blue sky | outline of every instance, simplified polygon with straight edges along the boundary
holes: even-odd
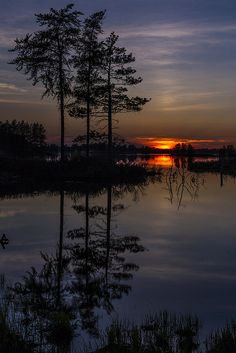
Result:
[[[136,67],[144,82],[132,92],[153,99],[141,113],[121,116],[119,126],[119,133],[130,138],[142,137],[210,140],[214,139],[221,144],[223,139],[227,143],[236,142],[236,16],[236,2],[232,0],[154,0],[122,0],[118,1],[108,0],[74,1],[76,8],[87,14],[106,8],[107,12],[104,28],[107,33],[114,30],[120,35],[120,44],[125,46],[136,55]],[[50,138],[56,138],[59,133],[59,118],[55,104],[47,100],[41,101],[40,96],[42,91],[40,87],[33,87],[23,74],[16,72],[14,66],[7,64],[11,57],[7,50],[13,46],[14,38],[37,29],[34,18],[34,13],[49,11],[50,7],[59,8],[67,4],[67,1],[10,0],[0,5],[0,108],[1,120],[10,119],[22,119],[43,122],[47,128]],[[81,132],[84,125],[68,118],[66,134],[69,141],[74,135],[75,131]]]

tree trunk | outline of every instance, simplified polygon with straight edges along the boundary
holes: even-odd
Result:
[[[65,126],[65,121],[64,123],[65,118],[65,114],[64,109],[65,111],[64,104],[64,90],[63,73],[63,69],[62,54],[60,54],[59,61],[59,77],[60,95],[60,114],[61,132],[61,142],[60,146],[61,160],[62,170],[64,167],[65,155],[64,144]]]
[[[63,251],[63,243],[64,223],[64,188],[62,184],[60,192],[60,225],[59,244],[58,262],[57,285],[57,305],[59,308],[61,301],[61,287],[62,271]]]
[[[108,285],[108,275],[109,267],[110,249],[110,244],[111,238],[110,240],[111,234],[111,216],[112,198],[112,188],[110,184],[107,188],[107,218],[106,241],[106,271],[105,275],[106,281],[106,285]]]
[[[86,203],[86,225],[85,230],[86,228],[85,243],[86,261],[86,289],[88,288],[88,284],[89,280],[88,275],[88,267],[89,243],[89,193],[90,192],[86,191],[86,195],[85,197]]]
[[[90,136],[90,116],[89,112],[90,106],[89,101],[87,101],[87,125],[86,140],[86,156],[87,160],[89,158]]]
[[[109,64],[108,79],[108,159],[110,163],[112,160],[112,102],[111,85],[111,79],[110,74],[111,69]]]
[[[65,158],[64,143],[64,136],[65,132],[64,129],[65,131],[64,124],[64,97],[65,96],[61,95],[61,105],[60,109],[61,117],[61,162],[63,167],[64,165]]]
[[[89,62],[88,76],[87,89],[87,124],[86,141],[86,155],[87,159],[89,158],[90,142],[90,83],[91,67],[91,63]]]

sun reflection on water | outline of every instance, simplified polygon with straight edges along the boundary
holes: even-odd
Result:
[[[157,155],[159,156],[154,156],[146,161],[146,164],[149,166],[169,167],[171,167],[173,164],[173,157],[168,155]]]

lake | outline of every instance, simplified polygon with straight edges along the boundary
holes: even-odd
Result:
[[[100,328],[104,328],[114,318],[125,318],[131,320],[141,320],[146,314],[166,310],[177,313],[190,313],[197,314],[204,325],[206,331],[222,326],[228,321],[236,318],[236,219],[235,212],[236,186],[234,178],[209,173],[199,174],[189,172],[186,163],[176,163],[169,155],[149,158],[148,165],[162,167],[162,174],[142,184],[124,185],[81,185],[73,192],[67,192],[66,188],[57,193],[50,192],[16,195],[9,195],[1,199],[0,214],[0,238],[4,233],[9,241],[0,248],[0,269],[8,285],[26,288],[28,282],[22,278],[34,267],[41,283],[45,281],[45,264],[53,264],[54,271],[48,272],[46,281],[55,282],[53,295],[58,294],[61,301],[71,305],[79,322],[80,330],[84,331],[84,337]]]

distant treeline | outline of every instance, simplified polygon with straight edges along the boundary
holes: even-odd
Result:
[[[34,123],[29,123],[23,120],[19,121],[14,120],[10,121],[6,120],[5,122],[0,122],[0,153],[8,156],[17,157],[19,156],[28,158],[31,157],[53,157],[57,158],[60,152],[59,146],[55,144],[46,143],[46,128],[41,124],[36,122]],[[224,146],[220,149],[196,149],[190,144],[181,143],[176,144],[174,148],[165,150],[147,146],[138,146],[130,143],[124,139],[116,135],[113,139],[113,150],[114,154],[170,154],[174,156],[187,156],[189,157],[201,155],[217,155],[222,159],[228,158],[236,156],[236,151],[233,145]],[[100,153],[105,154],[107,150],[107,135],[98,133],[97,131],[90,131],[90,151],[95,154]],[[86,152],[87,148],[86,139],[86,135],[81,135],[74,139],[71,146],[65,144],[65,152],[67,157]]]
[[[31,156],[42,155],[45,153],[46,143],[46,131],[43,125],[38,123],[30,123],[23,121],[15,121],[17,120],[9,121],[8,120],[4,122],[0,122],[0,149],[4,154],[16,156]]]
[[[232,145],[228,145],[226,146],[222,146],[224,147],[219,150],[219,154],[220,158],[235,157],[236,155],[236,151],[234,146]]]
[[[112,147],[114,154],[130,154],[145,153],[149,154],[153,153],[157,153],[157,149],[147,146],[138,146],[131,144],[123,138],[117,135],[113,137]],[[90,150],[95,153],[106,153],[107,147],[107,135],[103,133],[102,134],[97,131],[91,131],[90,136]],[[85,151],[87,147],[86,142],[86,135],[81,135],[74,139],[71,148],[71,153],[78,151],[78,152]]]
[[[175,145],[175,147],[171,150],[171,154],[185,156],[185,155],[190,156],[192,156],[194,153],[194,149],[192,145],[191,144],[179,143]]]
[[[191,144],[180,143],[176,144],[174,148],[170,150],[171,155],[183,156],[212,155],[217,155],[221,158],[235,157],[236,155],[236,151],[234,146],[232,145],[223,146],[222,148],[215,148],[211,149],[205,148],[201,148],[195,149]]]

